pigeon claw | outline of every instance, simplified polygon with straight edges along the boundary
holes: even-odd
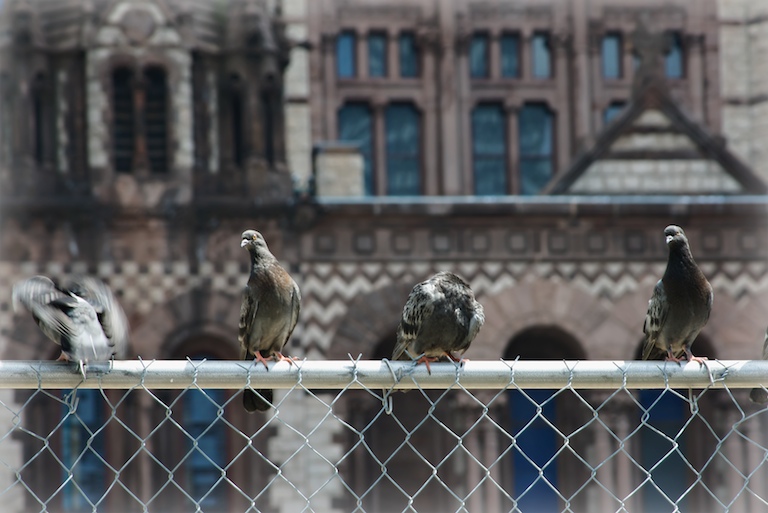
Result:
[[[299,360],[299,358],[297,357],[287,356],[283,355],[280,351],[275,353],[275,358],[276,362],[284,361],[288,361],[289,366],[294,364],[294,362]]]
[[[698,357],[693,355],[690,349],[686,348],[685,352],[686,356],[686,358],[689,362],[694,361],[700,364],[701,365],[705,365],[705,362],[709,359],[706,357]]]
[[[452,361],[461,365],[465,362],[471,360],[461,357],[457,357],[452,353],[449,351],[447,351],[443,354],[447,357]]]
[[[665,361],[669,361],[680,364],[682,360],[683,359],[675,357],[671,350],[671,349],[667,351],[667,355],[665,359]]]
[[[262,356],[260,351],[255,351],[254,353],[255,359],[257,363],[261,363],[264,365],[265,369],[269,370],[268,365],[268,360]]]
[[[431,375],[430,361],[431,362],[433,362],[438,361],[439,357],[429,357],[425,355],[423,355],[416,361],[416,365],[423,363],[425,364],[429,375]]]

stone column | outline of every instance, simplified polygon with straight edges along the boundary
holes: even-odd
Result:
[[[505,108],[507,132],[507,146],[508,150],[506,155],[509,192],[513,194],[519,194],[521,189],[519,166],[519,148],[518,117],[519,105],[510,104],[506,104]]]
[[[386,138],[385,115],[386,104],[382,101],[377,101],[372,105],[373,123],[373,159],[374,165],[373,174],[374,194],[379,195],[386,195],[388,191],[386,164]]]

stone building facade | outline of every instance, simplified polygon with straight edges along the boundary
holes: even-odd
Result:
[[[0,284],[7,291],[16,279],[38,273],[60,278],[77,272],[99,275],[115,289],[132,322],[131,358],[236,358],[240,291],[249,270],[238,239],[244,228],[258,228],[302,287],[303,311],[288,352],[314,359],[381,358],[389,355],[402,305],[412,285],[438,270],[453,270],[469,280],[486,310],[487,322],[467,356],[471,358],[632,359],[638,355],[647,300],[665,265],[664,226],[676,222],[686,229],[695,256],[715,288],[715,309],[693,351],[710,357],[747,359],[759,356],[768,294],[765,185],[768,175],[761,143],[764,80],[758,52],[768,36],[764,13],[748,0],[450,2],[362,0],[91,0],[5,0],[0,28]],[[232,427],[255,436],[249,440],[226,428],[214,433],[224,462],[252,444],[287,473],[305,476],[297,485],[317,511],[347,511],[376,478],[379,466],[340,423],[316,424],[329,410],[312,395],[278,394],[283,422],[243,414],[236,399],[224,412]],[[227,472],[234,486],[217,486],[209,507],[240,512],[253,500],[262,511],[298,511],[307,501],[254,452],[244,451]],[[513,495],[530,471],[488,425],[471,431],[463,443],[491,473],[466,507],[471,511],[510,510],[503,488]],[[192,503],[170,485],[159,463],[134,457],[140,442],[114,422],[104,435],[119,439],[106,457],[140,500],[153,500],[158,509],[186,511]],[[164,415],[149,396],[128,394],[120,404],[131,430],[144,437],[163,465],[175,466],[187,449],[170,422],[153,431]],[[0,298],[0,358],[41,359],[57,356],[26,314],[13,314],[9,297]],[[613,501],[577,460],[562,458],[548,472],[559,488],[574,495],[574,511],[604,511]],[[6,462],[32,461],[20,474],[42,497],[55,492],[41,470],[54,462],[36,439],[20,439],[1,448]],[[334,405],[334,412],[355,427],[366,426],[382,406],[368,395],[346,392]],[[607,488],[623,497],[645,479],[626,458],[614,457],[598,473]],[[460,496],[486,476],[478,464],[453,454],[440,476]],[[387,464],[415,492],[431,476],[431,468],[405,449]],[[446,431],[416,430],[414,440],[428,461],[441,461],[456,444]],[[607,425],[618,435],[631,433],[638,419],[629,399],[613,398],[604,409]],[[383,480],[362,501],[367,511],[402,511],[408,499]],[[572,439],[579,452],[600,461],[618,446],[605,430],[594,429]],[[479,415],[479,405],[450,398],[434,414],[459,431]],[[574,432],[587,415],[574,401],[552,400],[551,420],[564,432]],[[395,427],[384,417],[370,426],[371,454],[381,458],[398,445]],[[514,412],[520,398],[512,393],[492,399],[490,416],[513,432],[522,420]],[[418,511],[456,510],[454,498],[432,483],[415,500]],[[416,426],[426,408],[424,399],[408,393],[394,403],[405,426]],[[22,420],[40,430],[53,428],[48,398],[35,397]],[[703,407],[721,430],[738,415],[731,404],[712,395]],[[207,482],[204,468],[184,463],[175,476],[192,494]],[[741,475],[718,467],[702,478],[715,489],[738,490]],[[686,457],[701,464],[693,448],[714,446],[703,425],[693,427],[686,439]],[[314,447],[331,462],[352,451],[335,476],[325,460],[309,451],[293,454],[309,432]],[[690,511],[708,511],[710,497],[697,486],[684,503]],[[75,510],[81,493],[65,489],[50,504]],[[125,489],[114,488],[104,505],[139,505]],[[627,443],[626,453],[641,459],[650,440],[639,435]],[[11,494],[17,511],[39,508],[29,492]],[[652,510],[653,492],[634,494],[630,510]],[[184,402],[173,413],[181,426],[199,419],[184,416],[202,403]],[[670,493],[686,489],[694,479],[683,471],[670,485]],[[22,404],[28,396],[5,392],[2,401]],[[735,462],[744,449],[736,443],[725,448]],[[335,175],[359,170],[354,186]],[[739,499],[732,510],[749,512],[749,499]],[[52,453],[64,450],[60,436],[51,438]],[[558,501],[544,489],[541,501]]]

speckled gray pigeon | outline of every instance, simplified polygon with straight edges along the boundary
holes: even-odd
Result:
[[[263,236],[255,230],[248,230],[242,233],[241,247],[248,249],[251,259],[251,269],[248,281],[244,290],[239,325],[239,340],[241,347],[241,358],[247,360],[253,356],[267,368],[267,357],[273,357],[278,361],[286,360],[292,363],[291,359],[283,356],[281,352],[297,323],[300,310],[300,291],[294,280],[279,264],[277,260],[269,250]],[[267,389],[253,391],[247,388],[243,391],[243,407],[249,412],[268,410],[273,400],[273,390]]]
[[[61,346],[62,353],[59,359],[76,362],[85,379],[85,365],[94,361],[106,361],[116,357],[124,357],[127,348],[129,332],[127,318],[109,288],[100,280],[90,277],[84,277],[72,280],[63,287],[59,287],[49,278],[42,276],[36,276],[17,283],[13,287],[12,298],[15,311],[21,304],[32,314],[33,318],[45,335]]]
[[[753,388],[750,393],[750,400],[755,403],[760,404],[765,404],[768,400],[768,392],[762,387],[757,388]],[[762,359],[764,360],[768,360],[768,330],[767,328],[764,339]]]
[[[687,360],[702,363],[705,358],[695,357],[691,352],[691,345],[709,318],[713,300],[712,287],[696,264],[691,254],[687,238],[681,228],[670,224],[664,231],[669,252],[668,263],[663,277],[656,285],[650,301],[643,328],[646,336],[642,356],[646,361],[655,349],[663,352],[666,356],[665,360],[679,362],[683,354]]]
[[[416,285],[411,292],[404,307],[397,333],[397,341],[393,352],[392,359],[418,358],[417,363],[425,363],[431,374],[429,363],[445,356],[456,362],[460,362],[461,358],[454,356],[454,352],[464,353],[469,347],[484,322],[483,306],[476,300],[470,287],[461,277],[449,272],[441,272]]]

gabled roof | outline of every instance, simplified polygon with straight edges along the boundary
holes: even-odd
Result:
[[[726,147],[724,139],[713,135],[683,111],[668,94],[665,82],[651,81],[635,92],[633,100],[603,131],[592,148],[579,155],[566,172],[555,177],[543,194],[623,194],[632,193],[669,194],[759,194],[768,192],[767,184]]]

